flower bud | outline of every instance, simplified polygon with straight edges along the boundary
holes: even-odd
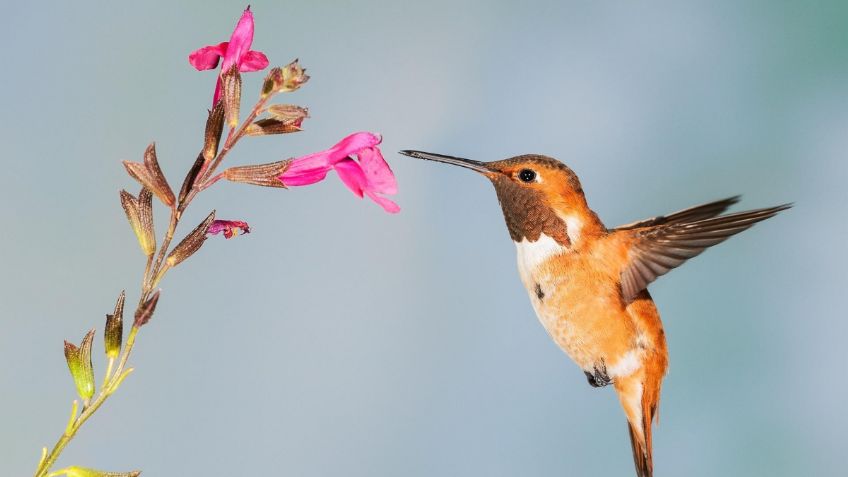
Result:
[[[278,178],[288,169],[291,160],[283,160],[272,163],[257,165],[242,166],[227,168],[223,173],[223,177],[230,181],[268,187],[282,188],[286,188],[285,184]]]
[[[269,97],[269,95],[281,92],[291,92],[296,90],[304,83],[309,80],[309,76],[305,74],[306,70],[299,65],[299,61],[297,59],[285,67],[276,67],[270,70],[263,83],[261,94],[262,99]]]
[[[79,395],[83,400],[87,404],[93,395],[95,390],[95,384],[92,361],[91,360],[91,352],[95,330],[91,329],[84,337],[79,347],[67,341],[64,344],[64,352],[68,366]]]
[[[297,59],[282,68],[282,78],[283,80],[280,92],[291,92],[296,90],[309,80],[309,76],[305,74],[306,70],[299,65],[299,60]]]
[[[106,323],[104,333],[104,339],[106,355],[110,358],[117,358],[120,353],[122,343],[123,325],[123,311],[126,292],[122,291],[117,300],[113,314],[106,314]]]

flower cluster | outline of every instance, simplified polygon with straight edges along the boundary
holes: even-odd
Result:
[[[80,401],[73,401],[71,416],[60,439],[50,452],[45,446],[34,477],[137,477],[140,472],[107,472],[75,465],[52,472],[53,466],[64,449],[80,428],[121,385],[133,370],[127,363],[141,329],[153,319],[161,292],[158,287],[165,274],[197,253],[209,236],[221,234],[228,239],[252,231],[245,221],[216,219],[216,212],[212,211],[173,247],[172,242],[184,211],[198,194],[221,179],[266,187],[284,188],[309,185],[324,180],[331,170],[335,170],[344,185],[361,198],[367,196],[389,213],[399,212],[398,205],[384,196],[397,193],[396,179],[378,147],[382,137],[369,131],[350,134],[328,150],[269,163],[235,166],[217,172],[224,159],[240,140],[251,137],[294,133],[302,130],[303,122],[309,115],[307,108],[289,104],[268,104],[277,94],[295,92],[310,79],[297,60],[285,66],[272,68],[264,78],[257,102],[242,119],[242,73],[265,70],[270,62],[264,53],[251,49],[254,31],[254,17],[248,6],[244,11],[228,41],[200,48],[189,55],[189,63],[199,70],[215,69],[220,65],[213,95],[213,103],[205,126],[203,147],[183,179],[181,188],[175,193],[160,166],[155,144],[147,147],[140,162],[124,161],[127,173],[142,186],[138,194],[120,190],[120,201],[146,261],[137,308],[127,323],[130,327],[125,339],[124,315],[125,293],[121,292],[112,313],[107,315],[103,342],[107,365],[103,380],[96,383],[92,357],[95,330],[89,331],[79,345],[66,341],[64,347],[66,361]],[[161,241],[157,241],[154,229],[154,201],[170,210],[170,220]]]
[[[359,132],[347,136],[330,149],[296,158],[278,164],[283,172],[275,177],[284,187],[309,185],[323,180],[331,170],[335,170],[344,184],[359,197],[367,196],[388,212],[397,213],[400,209],[396,203],[383,196],[397,194],[397,184],[391,169],[384,159],[378,146],[382,140],[379,135],[367,132]],[[215,69],[221,62],[221,69],[213,95],[213,104],[217,103],[222,95],[225,75],[232,69],[242,72],[260,71],[268,66],[269,61],[261,51],[251,50],[254,32],[254,18],[249,6],[243,13],[228,42],[205,46],[196,50],[189,55],[189,63],[199,70]],[[299,106],[287,105],[272,105],[264,109],[271,117],[254,122],[246,130],[247,135],[263,135],[300,131],[303,120],[308,116],[308,110]],[[275,170],[268,165],[235,167],[227,170],[220,176],[234,181],[276,187],[268,174]],[[308,78],[296,62],[283,69],[274,69],[265,82],[279,82],[277,89],[284,91],[294,91]],[[226,238],[233,237],[238,229],[248,234],[247,224],[232,226],[215,226],[226,221],[216,221],[210,229],[209,234],[216,234],[223,231]]]

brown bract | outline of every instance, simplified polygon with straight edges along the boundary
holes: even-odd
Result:
[[[149,257],[155,252],[156,247],[156,243],[153,225],[152,200],[152,195],[149,190],[143,187],[138,198],[124,190],[120,191],[120,198],[122,206],[144,254]]]
[[[161,291],[156,291],[144,304],[144,305],[138,308],[135,314],[133,327],[137,328],[147,324],[152,317],[160,296]]]
[[[208,161],[212,160],[217,154],[224,123],[224,102],[219,100],[209,112],[206,124],[204,138],[204,147],[201,155]]]
[[[286,188],[285,184],[278,178],[289,168],[291,159],[271,163],[258,165],[241,166],[228,168],[223,173],[223,177],[229,181],[249,184],[268,187],[282,188]]]
[[[202,223],[201,223],[180,242],[171,252],[167,258],[167,262],[170,267],[175,266],[191,256],[200,249],[207,237],[207,231],[215,217],[215,211],[212,211]]]
[[[155,149],[155,143],[151,143],[146,150],[144,154],[144,163],[139,163],[128,161],[122,161],[130,176],[131,176],[152,192],[166,205],[173,208],[176,201],[174,194],[169,185],[159,165]]]
[[[242,80],[236,64],[222,75],[223,106],[224,104],[225,120],[229,127],[233,128],[237,126],[239,121],[239,115],[241,98]]]
[[[285,121],[272,118],[265,118],[251,124],[245,129],[245,133],[250,136],[257,136],[292,133],[301,131],[303,130],[297,125],[289,121]]]

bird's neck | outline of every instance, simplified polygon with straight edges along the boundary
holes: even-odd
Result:
[[[552,198],[539,191],[520,187],[507,178],[496,178],[493,181],[510,235],[514,242],[537,242],[544,236],[560,246],[570,249],[577,247],[589,237],[603,233],[605,229],[596,216],[589,208],[582,194],[575,191],[567,196],[558,194]]]

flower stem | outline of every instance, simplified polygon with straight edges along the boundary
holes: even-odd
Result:
[[[250,113],[237,130],[230,130],[227,138],[221,150],[218,154],[212,161],[209,168],[205,172],[200,180],[197,182],[202,184],[212,175],[228,153],[244,135],[247,128],[256,118],[262,111],[267,103],[274,95],[268,95],[267,97],[259,99],[252,109]]]
[[[34,477],[45,477],[56,461],[61,453],[80,428],[87,420],[105,401],[111,394],[112,388],[117,382],[118,377],[121,375],[134,345],[139,328],[134,326],[128,336],[126,344],[115,372],[110,380],[103,385],[97,396],[82,412],[76,419],[69,423],[66,429],[53,448],[42,461],[35,472]]]
[[[238,129],[231,129],[221,150],[202,172],[184,201],[177,207],[171,207],[169,225],[158,252],[148,256],[142,280],[141,294],[136,312],[144,306],[153,290],[165,274],[170,269],[165,258],[184,210],[197,194],[220,179],[221,175],[210,178],[228,153],[245,134],[247,126],[251,124],[261,112],[272,95],[259,100],[245,120]],[[115,358],[109,359],[103,385],[97,395],[92,401],[83,403],[82,412],[77,416],[78,404],[75,400],[71,418],[65,430],[49,453],[44,449],[34,477],[47,477],[61,475],[63,471],[50,472],[57,459],[82,426],[114,392],[131,369],[125,373],[125,368],[134,346],[140,327],[134,324],[129,332],[124,347],[115,364]]]
[[[85,405],[81,414],[70,422],[62,435],[49,453],[41,461],[33,477],[46,477],[61,453],[82,426],[99,408],[116,389],[120,382],[126,365],[134,346],[140,327],[133,325],[130,331],[114,372],[110,374],[115,359],[110,359],[108,364],[107,377],[95,399]],[[141,310],[155,285],[153,276],[160,279],[168,267],[162,267],[162,262],[178,225],[180,213],[176,208],[172,208],[170,222],[157,258],[153,266],[153,255],[149,255],[142,281],[142,292],[136,311]]]

